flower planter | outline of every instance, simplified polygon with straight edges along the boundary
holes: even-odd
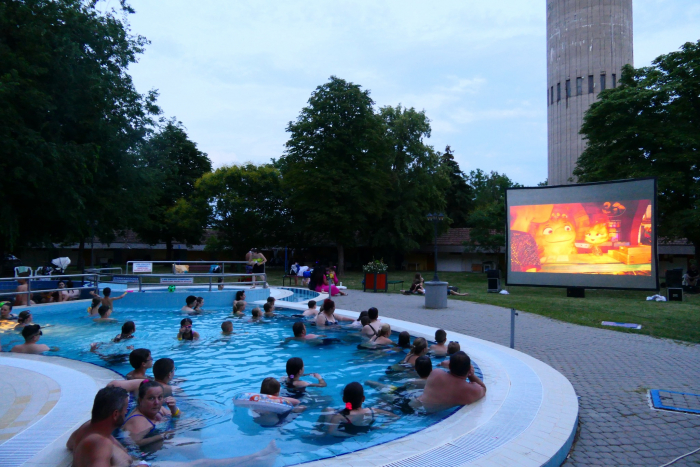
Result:
[[[386,293],[388,290],[388,286],[387,273],[365,273],[364,280],[364,284],[363,291],[372,290],[375,292],[378,290],[384,290]]]

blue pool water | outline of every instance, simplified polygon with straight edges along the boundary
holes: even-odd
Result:
[[[141,453],[148,460],[183,460],[206,457],[215,458],[245,455],[258,451],[274,439],[281,450],[275,465],[289,465],[343,454],[402,437],[420,430],[450,415],[453,411],[430,415],[411,413],[387,401],[387,396],[365,385],[366,406],[384,408],[401,416],[395,422],[380,418],[373,431],[350,438],[322,437],[316,430],[318,417],[325,407],[343,408],[342,389],[348,382],[373,380],[398,385],[416,374],[386,374],[387,367],[401,360],[405,354],[358,350],[359,338],[348,331],[323,331],[327,336],[341,339],[341,343],[324,346],[315,346],[294,341],[283,345],[284,338],[292,336],[291,327],[296,320],[290,316],[296,311],[278,309],[279,317],[262,324],[249,323],[247,319],[227,318],[234,322],[234,335],[227,337],[221,335],[220,325],[230,314],[230,308],[214,308],[201,315],[191,317],[202,339],[194,342],[181,342],[176,339],[180,320],[186,315],[171,309],[119,308],[118,303],[113,316],[118,323],[95,323],[87,317],[84,301],[80,306],[35,308],[35,321],[40,324],[52,324],[44,332],[41,342],[61,349],[51,354],[97,364],[126,375],[131,369],[126,358],[128,345],[150,349],[154,360],[167,356],[176,362],[176,383],[182,391],[174,393],[183,412],[182,418],[162,428],[176,431],[175,440],[189,438],[197,441],[184,448],[176,447]],[[231,397],[240,392],[258,392],[264,377],[284,378],[286,360],[292,357],[300,357],[305,361],[306,373],[320,373],[329,385],[324,388],[309,388],[301,402],[309,408],[296,418],[279,427],[265,428],[255,423],[248,410],[233,406]],[[120,332],[121,324],[128,319],[137,323],[135,337],[122,344],[109,344],[110,339]],[[5,331],[1,336],[2,350],[6,351],[23,340],[17,331]],[[104,342],[99,355],[89,351],[91,342]],[[316,332],[314,327],[307,324],[308,333]],[[443,359],[433,358],[434,367]]]

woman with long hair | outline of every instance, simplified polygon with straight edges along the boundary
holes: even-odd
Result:
[[[329,299],[325,299],[322,306],[321,311],[316,318],[316,325],[320,327],[326,326],[330,326],[339,325],[341,321],[346,321],[350,322],[355,321],[351,318],[349,318],[342,316],[337,316],[334,314],[335,308],[335,303]]]
[[[369,407],[363,407],[365,399],[363,386],[358,382],[352,382],[345,386],[343,393],[343,402],[346,404],[344,409],[336,411],[331,408],[325,409],[320,421],[324,426],[325,431],[331,436],[347,437],[365,433],[371,430],[376,420],[376,415],[384,415],[396,419],[398,416],[390,412],[380,409]]]
[[[330,268],[315,267],[313,273],[311,282],[314,286],[313,290],[317,292],[324,293],[322,292],[328,293],[330,289],[330,296],[341,295],[345,296],[347,293],[341,291],[336,285],[338,281],[337,275],[333,273]]]

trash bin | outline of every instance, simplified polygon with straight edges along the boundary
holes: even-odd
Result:
[[[447,308],[447,291],[448,283],[439,281],[430,281],[424,282],[425,290],[425,307],[429,309],[438,309]]]

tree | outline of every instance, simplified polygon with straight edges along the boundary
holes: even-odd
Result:
[[[241,257],[252,247],[276,246],[285,243],[289,230],[289,216],[283,204],[284,197],[279,170],[270,164],[260,165],[247,164],[239,166],[226,166],[205,174],[196,183],[195,193],[189,201],[180,203],[178,207],[183,212],[195,212],[205,209],[209,211],[209,226],[216,231],[216,236],[208,241],[207,248],[214,250],[228,250]]]
[[[406,109],[399,105],[395,108],[388,106],[380,109],[379,115],[383,121],[386,130],[387,150],[387,164],[390,168],[388,186],[385,194],[386,208],[380,221],[372,226],[370,243],[374,246],[384,247],[395,253],[401,253],[418,248],[422,242],[432,237],[432,227],[426,220],[426,216],[429,212],[445,210],[445,191],[449,184],[444,168],[440,164],[440,159],[431,146],[425,144],[424,138],[429,138],[431,132],[430,123],[424,111],[419,112],[412,108]]]
[[[102,238],[108,239],[115,229],[125,228],[144,212],[149,201],[151,171],[145,170],[138,149],[159,110],[155,105],[156,93],[138,94],[126,70],[147,43],[143,37],[130,35],[127,26],[117,13],[99,14],[93,4],[76,0],[10,0],[0,3],[0,170],[4,175],[4,186],[0,194],[0,248],[7,250],[27,244],[68,240],[83,240],[94,228]],[[122,10],[129,12],[128,6],[122,5]]]
[[[359,235],[380,219],[386,207],[386,194],[389,181],[389,170],[384,125],[373,109],[373,103],[368,91],[363,91],[360,86],[332,76],[329,82],[317,87],[295,121],[289,123],[287,130],[290,134],[284,154],[277,163],[281,171],[285,190],[288,194],[287,205],[292,212],[297,227],[317,234],[319,238],[336,243],[338,254],[338,266],[341,273],[344,269],[344,247],[355,242]]]
[[[473,199],[474,195],[472,187],[468,184],[465,175],[460,168],[458,163],[454,159],[453,153],[449,145],[445,147],[445,151],[440,157],[441,164],[446,169],[450,184],[445,193],[446,206],[445,213],[452,221],[451,227],[460,228],[467,226],[469,214],[473,207]]]
[[[651,66],[637,69],[625,65],[618,88],[604,91],[586,113],[581,131],[589,144],[578,160],[574,175],[582,182],[599,181],[654,176],[658,178],[658,226],[660,235],[669,238],[687,238],[695,247],[697,257],[700,243],[700,42],[684,44],[679,51],[660,56],[654,60]]]
[[[510,180],[506,175],[493,171],[488,175],[480,169],[469,172],[468,181],[474,192],[474,209],[467,220],[470,228],[470,239],[465,246],[471,251],[499,252],[501,247],[505,247],[505,233],[506,219],[505,194],[507,189],[522,186]]]
[[[135,229],[138,234],[146,243],[155,244],[164,240],[167,250],[166,260],[172,260],[173,241],[179,241],[188,244],[198,243],[201,239],[207,219],[207,210],[185,210],[185,201],[194,193],[196,181],[212,170],[211,162],[207,155],[198,149],[196,144],[189,139],[181,123],[173,119],[167,123],[161,131],[150,138],[144,145],[142,153],[147,166],[157,171],[156,189],[158,194],[157,202],[148,208],[148,219]],[[190,207],[196,206],[191,203]]]

